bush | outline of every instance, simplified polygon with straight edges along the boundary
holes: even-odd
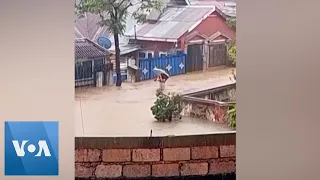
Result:
[[[156,100],[154,104],[151,108],[152,113],[154,116],[158,121],[165,122],[166,120],[171,121],[176,118],[180,118],[181,120],[181,116],[180,114],[182,110],[181,101],[181,96],[173,93],[170,93],[167,95],[162,92],[164,91],[158,90],[156,94],[157,99]]]
[[[230,107],[227,113],[228,113],[228,126],[233,129],[235,130],[236,128],[236,105],[234,105]]]
[[[228,46],[228,52],[229,60],[233,62],[231,63],[234,65],[236,65],[236,41],[232,41]]]

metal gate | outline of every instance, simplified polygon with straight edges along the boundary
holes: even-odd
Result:
[[[213,67],[217,66],[226,65],[227,63],[227,48],[225,44],[224,43],[222,44],[214,44],[209,46],[209,67]]]
[[[181,54],[179,55],[160,57],[155,58],[141,59],[139,61],[139,67],[141,70],[141,80],[146,80],[156,78],[156,76],[153,70],[155,67],[161,69],[165,70],[170,76],[173,76],[186,73],[186,54]]]
[[[189,72],[199,71],[203,70],[203,44],[191,44],[193,45],[188,45],[187,50],[187,55],[186,70],[187,74]]]
[[[110,82],[107,76],[108,72],[112,70],[112,64],[106,64],[104,58],[99,58],[101,59],[92,59],[84,61],[79,61],[75,62],[75,87],[90,86],[96,85],[97,79],[98,78],[97,74],[98,72],[102,72],[103,73],[102,84],[105,85]]]

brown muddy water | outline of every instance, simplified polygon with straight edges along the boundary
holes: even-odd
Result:
[[[168,123],[158,123],[153,117],[150,108],[153,104],[156,98],[155,93],[159,85],[152,80],[135,83],[123,83],[121,87],[84,88],[76,89],[75,102],[75,124],[77,136],[149,136],[151,128],[154,136],[180,135],[201,134],[206,134],[231,130],[225,126],[211,122],[187,117],[183,117],[181,120]],[[223,70],[201,73],[195,73],[171,77],[166,84],[166,91],[180,93],[188,93],[200,90],[207,89],[232,83],[229,77],[231,77],[231,69],[223,69]]]

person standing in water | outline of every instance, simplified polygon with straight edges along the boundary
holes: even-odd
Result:
[[[159,82],[159,88],[160,90],[164,90],[165,88],[165,84],[169,77],[166,75],[162,73],[154,80]]]

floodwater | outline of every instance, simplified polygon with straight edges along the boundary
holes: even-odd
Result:
[[[225,131],[229,131],[228,127],[216,123],[187,117],[183,117],[181,120],[168,123],[161,123],[156,121],[153,117],[150,108],[153,104],[156,98],[155,93],[160,84],[152,80],[135,83],[122,83],[121,87],[83,88],[76,90],[75,101],[75,116],[76,136],[149,136],[152,128],[152,136],[180,135],[197,134],[204,134]],[[224,85],[232,83],[229,77],[231,77],[231,68],[219,70],[175,76],[171,77],[166,84],[166,91],[178,93],[188,93]]]

